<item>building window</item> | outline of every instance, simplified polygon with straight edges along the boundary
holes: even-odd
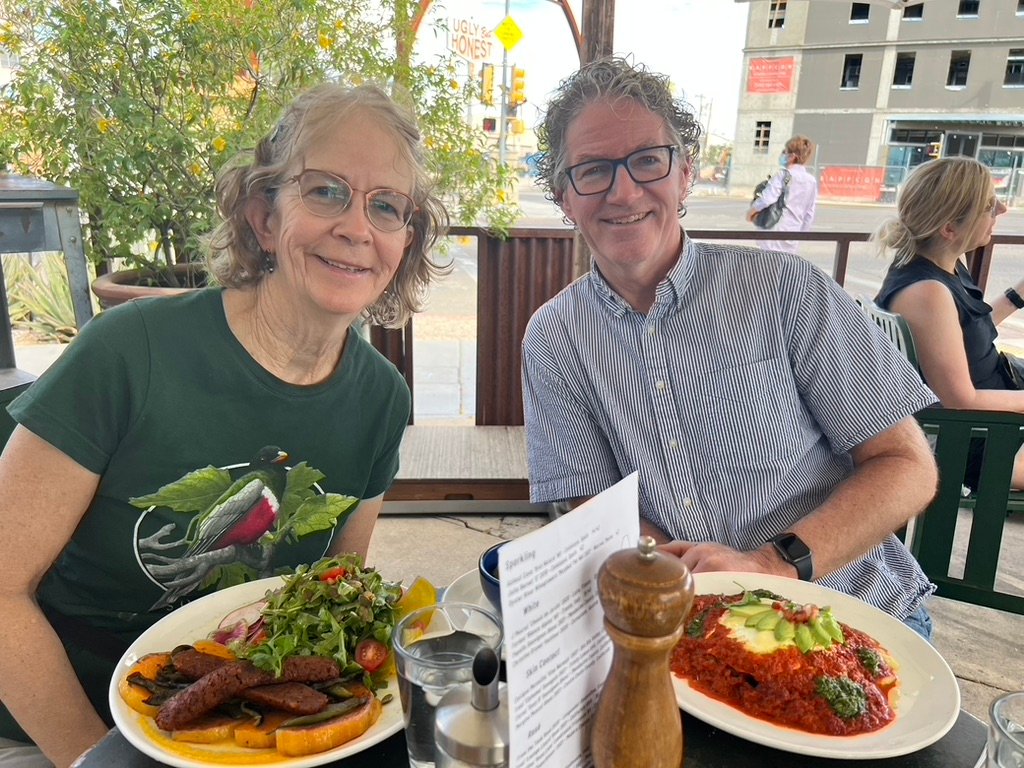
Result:
[[[1004,85],[1011,86],[1024,86],[1024,49],[1010,49],[1008,55],[1004,80]]]
[[[866,23],[869,21],[870,5],[869,3],[859,2],[854,2],[851,4],[850,23]]]
[[[908,53],[898,53],[897,56],[892,86],[894,87],[910,87],[912,83],[915,61],[915,53],[910,52]]]
[[[786,0],[771,0],[769,7],[768,21],[767,25],[769,29],[776,28],[783,28],[785,19],[786,7],[787,3]]]
[[[947,87],[963,87],[967,85],[968,72],[970,64],[971,52],[968,50],[955,50],[951,52],[949,68],[947,78]]]
[[[957,16],[960,17],[979,17],[980,0],[960,0],[958,7]]]
[[[848,89],[855,89],[859,87],[859,81],[861,72],[862,58],[862,54],[846,54],[844,60],[841,88]]]
[[[918,20],[923,18],[923,13],[924,7],[923,2],[915,5],[904,6],[902,14],[903,19]]]
[[[771,127],[771,121],[757,121],[755,125],[755,132],[753,149],[755,153],[763,154],[767,154],[769,150]]]

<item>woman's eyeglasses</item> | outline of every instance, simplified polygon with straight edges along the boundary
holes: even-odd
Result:
[[[638,184],[645,184],[665,178],[671,172],[673,153],[679,148],[673,145],[664,145],[639,149],[622,158],[592,160],[577,164],[566,169],[566,173],[576,193],[585,196],[606,192],[612,186],[618,167],[623,166],[633,181]]]
[[[298,184],[300,202],[309,213],[323,217],[335,217],[345,212],[352,203],[354,192],[362,192],[364,196],[364,208],[368,221],[380,231],[391,232],[399,230],[408,225],[416,209],[414,201],[407,195],[396,190],[384,188],[367,191],[356,189],[344,179],[328,172],[308,169],[289,179],[285,182]]]

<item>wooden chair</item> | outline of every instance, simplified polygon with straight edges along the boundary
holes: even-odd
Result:
[[[923,429],[932,441],[940,474],[939,489],[925,514],[916,520],[909,533],[910,548],[941,596],[1017,613],[1024,614],[1024,596],[999,591],[995,584],[1000,552],[1008,511],[1024,509],[1024,493],[1012,491],[1010,485],[1015,455],[1024,442],[1024,414],[995,411],[967,410],[932,407],[921,410],[916,416]],[[917,368],[917,356],[909,326],[901,316],[885,311],[869,300],[859,297],[856,302]],[[971,512],[970,530],[962,576],[950,574],[954,558],[955,535],[961,509]],[[971,442],[982,441],[982,463],[976,488],[972,494],[964,485]]]
[[[1012,496],[1021,503],[1023,494],[1009,490],[1015,454],[1024,442],[1024,415],[1008,412],[926,408],[916,415],[926,434],[935,436],[935,453],[940,472],[939,490],[925,514],[916,520],[910,540],[910,548],[925,572],[936,585],[941,596],[1017,613],[1024,614],[1024,596],[999,591],[994,584]],[[970,529],[962,577],[950,575],[956,529],[961,509],[970,510]],[[961,496],[962,481],[967,467],[968,450],[972,440],[984,441],[983,459],[976,490],[968,500]],[[1006,557],[1019,557],[1020,553],[1007,553]]]

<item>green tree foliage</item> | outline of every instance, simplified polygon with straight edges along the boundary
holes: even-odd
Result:
[[[501,231],[513,222],[517,209],[502,202],[511,184],[511,172],[497,166],[484,150],[483,137],[462,119],[471,95],[456,81],[457,65],[448,58],[409,63],[408,44],[412,9],[408,0],[381,0],[371,12],[363,0],[67,0],[16,0],[6,3],[6,21],[0,23],[0,46],[19,58],[20,66],[0,97],[0,158],[15,172],[38,176],[78,189],[86,219],[87,252],[102,271],[111,262],[133,266],[167,266],[196,258],[198,241],[214,224],[213,178],[221,164],[269,130],[282,109],[300,90],[327,79],[382,84],[415,111],[424,135],[431,169],[456,223],[472,224],[482,219]]]

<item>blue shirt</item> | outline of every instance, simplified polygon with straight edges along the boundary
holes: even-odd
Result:
[[[635,470],[640,474],[640,514],[676,539],[718,542],[740,550],[753,550],[818,507],[853,468],[850,450],[936,400],[909,364],[834,281],[808,262],[785,253],[693,242],[686,237],[680,259],[657,288],[655,302],[646,316],[630,308],[594,268],[541,307],[530,321],[523,343],[523,387],[532,501],[540,502],[594,496]],[[907,548],[893,535],[865,556],[820,579],[822,584],[857,596],[902,619],[934,590]]]

